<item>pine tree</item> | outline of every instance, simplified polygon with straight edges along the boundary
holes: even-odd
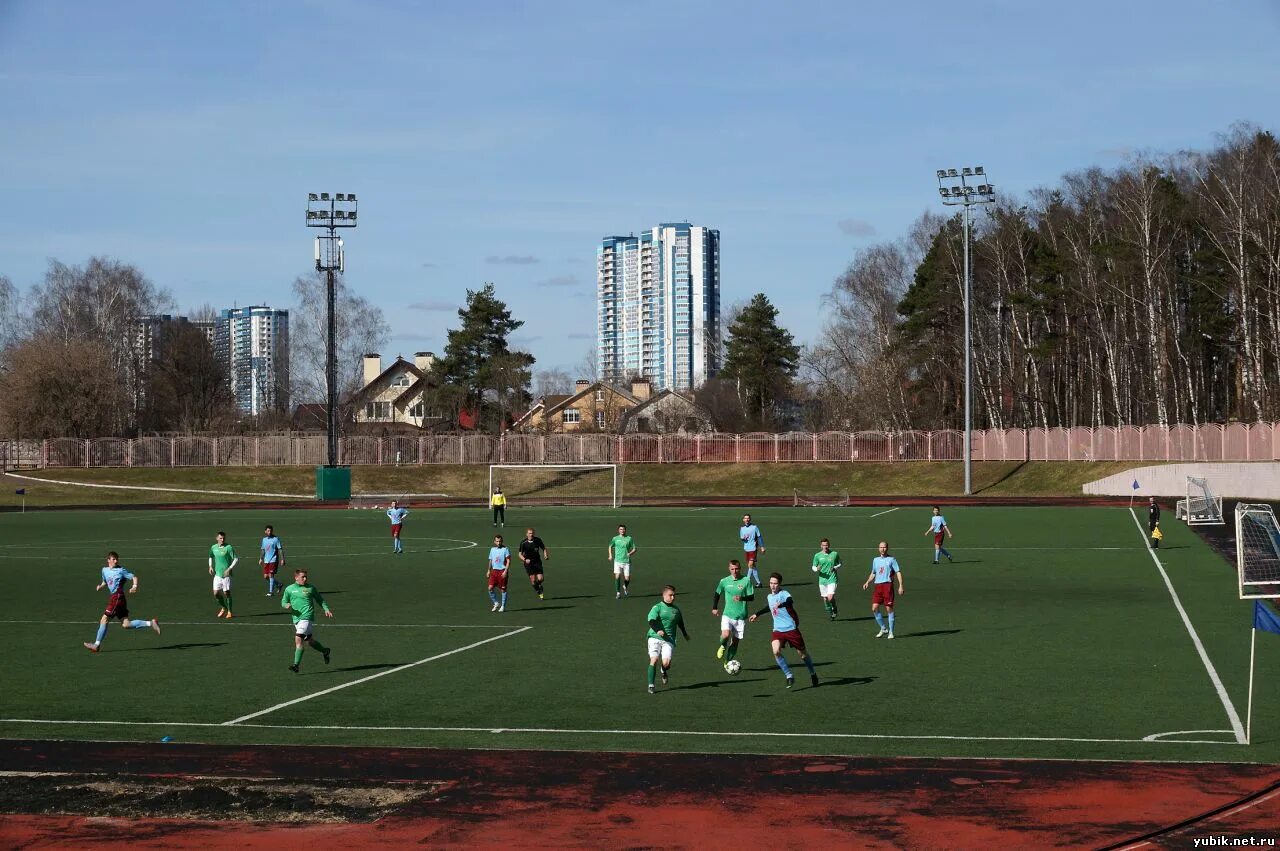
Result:
[[[763,293],[757,293],[731,325],[726,343],[726,355],[721,377],[735,381],[744,409],[763,427],[773,424],[776,403],[785,397],[799,366],[800,352],[791,333],[777,324],[778,311]]]
[[[480,291],[467,290],[466,307],[458,311],[462,326],[448,332],[448,341],[439,367],[444,383],[465,389],[466,403],[477,411],[490,414],[493,422],[513,419],[529,402],[528,391],[534,357],[526,352],[511,351],[508,340],[510,333],[522,326],[524,321],[515,320],[505,303],[496,297],[494,284],[486,283]]]

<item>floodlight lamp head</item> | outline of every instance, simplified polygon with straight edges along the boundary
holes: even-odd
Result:
[[[974,167],[974,174],[979,175],[983,175],[985,174],[983,166]]]
[[[948,176],[955,177],[960,176],[955,168],[949,168],[948,171]]]
[[[326,192],[320,194],[320,200],[326,201],[330,200],[330,195]]]
[[[347,197],[348,201],[352,202],[356,202],[357,199],[355,194],[351,193],[348,193]]]
[[[317,193],[308,193],[308,201],[315,201],[319,200]]]
[[[356,211],[352,210],[347,212],[347,218],[350,220],[354,220],[358,217]]]
[[[968,167],[964,167],[962,170],[962,174],[970,177],[973,173],[972,168]]]
[[[939,169],[936,173],[939,179],[946,178],[947,174],[945,169]]]
[[[939,188],[939,191],[942,198],[950,197],[951,191],[949,187],[944,186]]]

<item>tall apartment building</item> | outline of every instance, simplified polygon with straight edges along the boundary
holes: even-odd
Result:
[[[602,379],[617,384],[635,376],[647,378],[656,391],[692,389],[716,374],[719,368],[720,302],[720,231],[684,223],[667,223],[635,235],[604,237],[597,253],[598,331],[598,357]]]
[[[247,415],[258,415],[289,410],[289,361],[288,312],[260,305],[222,310],[214,330],[214,352],[227,368],[232,395],[240,412]]]

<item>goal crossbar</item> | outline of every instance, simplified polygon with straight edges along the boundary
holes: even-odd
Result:
[[[1236,506],[1235,515],[1237,563],[1240,599],[1275,598],[1280,597],[1280,529],[1273,508],[1266,503],[1241,503]]]
[[[503,470],[538,471],[588,471],[593,470],[608,471],[611,479],[611,491],[609,499],[611,507],[616,508],[620,505],[621,492],[619,478],[618,464],[489,464],[489,470],[488,495],[494,492],[496,478],[495,473]]]

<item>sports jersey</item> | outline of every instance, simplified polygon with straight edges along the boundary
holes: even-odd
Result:
[[[403,508],[391,508],[386,513],[390,520],[392,525],[401,525],[404,519],[409,513],[407,509]]]
[[[292,608],[292,619],[295,624],[302,620],[315,620],[315,608],[317,604],[327,612],[328,607],[319,591],[313,586],[294,583],[286,588],[282,596],[282,608]]]
[[[617,535],[611,541],[611,545],[613,549],[613,560],[618,563],[627,564],[630,562],[630,552],[634,546],[632,536],[626,535]]]
[[[721,579],[716,589],[716,595],[723,595],[722,615],[733,620],[741,620],[747,618],[747,601],[754,599],[754,582],[747,576],[741,576],[736,579],[731,576],[727,576]],[[736,601],[732,599],[736,594],[741,600]]]
[[[895,558],[891,556],[878,556],[873,558],[871,570],[876,584],[888,583],[892,582],[893,574],[900,572],[900,568]]]
[[[491,495],[491,507],[503,507],[506,503],[506,498],[504,494],[500,492],[497,492]]]
[[[282,544],[279,538],[274,535],[269,537],[263,537],[261,544],[261,549],[263,553],[263,561],[267,563],[278,562]]]
[[[751,524],[740,527],[739,537],[743,542],[744,552],[755,552],[759,546],[763,544],[762,533],[757,525]]]
[[[217,577],[224,577],[227,571],[238,558],[233,546],[229,544],[220,545],[215,544],[210,547],[209,556],[212,560],[215,573]]]
[[[505,547],[491,547],[488,557],[490,571],[505,571],[509,568],[507,563],[510,557],[510,553],[509,548]]]
[[[778,632],[789,632],[797,629],[797,624],[786,604],[793,599],[791,595],[786,589],[781,589],[776,594],[770,593],[767,598],[770,612],[773,619],[773,631]]]
[[[646,637],[663,639],[674,645],[677,640],[677,628],[683,625],[682,613],[678,606],[660,600],[650,609],[647,619],[650,626]],[[657,629],[661,629],[665,635],[658,635]]]
[[[101,573],[103,582],[110,593],[115,594],[121,589],[122,583],[126,580],[133,581],[136,577],[124,567],[118,565],[115,567],[103,567]]]
[[[536,536],[531,540],[526,539],[521,541],[518,550],[521,556],[531,564],[540,565],[542,562],[542,554],[546,546],[539,537]]]
[[[837,571],[841,564],[839,553],[833,550],[825,553],[819,550],[813,557],[812,565],[818,574],[818,581],[822,584],[835,584],[838,580]]]
[[[936,534],[942,532],[946,524],[945,518],[941,515],[936,515],[931,518],[931,531]]]

